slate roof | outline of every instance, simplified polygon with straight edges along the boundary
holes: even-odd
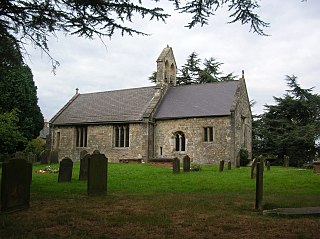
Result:
[[[50,121],[51,124],[58,125],[85,124],[92,123],[115,122],[124,122],[141,121],[144,113],[152,100],[156,90],[154,87],[143,87],[141,88],[136,88],[121,90],[110,91],[75,95]]]
[[[238,79],[237,81],[229,81],[203,84],[179,86],[169,88],[155,114],[154,118],[157,119],[183,118],[213,116],[223,116],[230,115],[230,111],[235,98],[235,94],[239,83]]]

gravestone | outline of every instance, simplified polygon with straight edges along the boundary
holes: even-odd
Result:
[[[58,151],[52,150],[54,151],[50,151],[49,156],[49,160],[51,164],[59,163],[58,162]]]
[[[88,164],[89,158],[92,156],[89,154],[85,154],[87,155],[82,155],[82,157],[80,156],[81,157],[80,160],[80,167],[79,176],[79,180],[88,180]]]
[[[14,154],[14,158],[23,159],[25,159],[25,156],[23,152],[19,151],[18,151]]]
[[[270,171],[270,161],[265,162],[267,163],[267,171]]]
[[[43,150],[40,154],[40,156],[39,154],[41,164],[48,164],[48,158],[50,151],[51,150]]]
[[[61,182],[71,182],[73,166],[73,161],[69,158],[67,157],[63,159],[62,160],[60,163],[58,179],[59,184]]]
[[[173,173],[180,173],[180,160],[178,158],[174,158],[173,161],[172,167],[173,169]]]
[[[190,157],[187,155],[183,157],[183,172],[190,172]]]
[[[94,196],[105,195],[107,192],[107,177],[108,159],[106,158],[104,154],[93,153],[88,159],[88,176],[87,191],[89,196]]]
[[[224,169],[224,160],[221,160],[219,166],[219,172],[222,172]]]
[[[228,161],[228,170],[231,170],[231,161]]]
[[[10,162],[5,162],[2,164],[1,187],[1,212],[10,212],[25,209],[29,207],[30,197],[30,187],[32,176],[32,164],[28,163],[25,159],[14,158],[8,161]]]
[[[83,157],[89,153],[85,150],[82,150],[80,153],[80,160],[83,158],[85,158]]]
[[[257,162],[256,165],[257,170],[256,183],[256,194],[255,209],[258,210],[262,211],[263,209],[263,179],[264,165],[264,161],[262,157],[259,157]]]
[[[289,167],[289,163],[290,157],[286,155],[284,155],[284,167]]]
[[[93,154],[100,154],[100,151],[99,150],[95,150],[94,149]]]
[[[29,153],[27,158],[29,163],[36,163],[37,159],[37,155],[31,152]]]
[[[254,158],[251,166],[251,179],[257,178],[256,177],[256,168],[257,160],[255,159]]]

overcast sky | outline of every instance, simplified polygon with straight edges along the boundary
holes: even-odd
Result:
[[[38,49],[29,48],[30,58],[26,60],[34,75],[34,80],[38,88],[39,105],[45,118],[49,120],[54,116],[75,93],[75,89],[79,88],[81,93],[85,93],[148,86],[152,85],[147,79],[156,68],[156,60],[163,49],[167,44],[172,47],[179,68],[185,64],[187,56],[196,51],[201,59],[213,57],[223,63],[222,70],[226,73],[232,72],[237,75],[241,76],[241,70],[244,70],[250,100],[257,101],[252,111],[255,115],[263,112],[263,105],[274,103],[273,96],[282,96],[288,88],[285,80],[285,75],[298,75],[298,83],[304,88],[314,87],[314,93],[320,93],[320,0],[309,0],[305,3],[298,0],[262,0],[260,14],[262,19],[271,24],[265,31],[271,36],[265,37],[249,32],[249,26],[238,23],[232,24],[226,24],[229,20],[225,11],[220,10],[217,15],[210,18],[209,25],[190,29],[183,27],[190,21],[190,16],[171,11],[172,7],[170,3],[163,6],[173,15],[164,23],[160,22],[136,19],[131,26],[150,34],[150,36],[123,36],[116,34],[110,39],[104,39],[105,45],[99,40],[91,40],[75,37],[66,37],[60,33],[57,38],[50,39],[49,44],[52,56],[60,62],[55,76],[51,73],[52,68],[48,57]]]

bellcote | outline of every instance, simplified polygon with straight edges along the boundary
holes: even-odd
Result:
[[[167,47],[163,49],[163,50],[157,60],[157,72],[156,83],[162,85],[171,85],[175,86],[176,84],[176,77],[177,67],[173,53],[172,48],[167,45]]]

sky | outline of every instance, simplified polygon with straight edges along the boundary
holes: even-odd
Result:
[[[171,3],[163,0],[160,6],[172,16],[163,23],[146,19],[134,18],[130,26],[151,35],[148,36],[122,36],[117,32],[111,39],[106,38],[102,41],[98,38],[93,40],[71,36],[66,36],[59,32],[56,37],[50,38],[49,43],[51,55],[61,63],[54,75],[50,60],[41,50],[26,46],[30,56],[26,61],[33,73],[38,95],[40,107],[45,119],[49,120],[73,97],[78,87],[80,93],[87,93],[149,86],[154,85],[147,79],[156,69],[156,60],[163,49],[168,45],[172,47],[178,68],[185,64],[187,58],[192,52],[196,52],[201,59],[213,57],[223,63],[221,70],[225,73],[233,73],[239,76],[244,69],[249,99],[257,102],[252,110],[253,114],[262,114],[266,104],[274,104],[273,96],[280,97],[289,89],[285,80],[286,75],[296,75],[301,88],[309,88],[314,87],[313,92],[320,94],[320,0],[309,0],[305,3],[298,0],[259,0],[261,7],[257,12],[263,20],[270,23],[270,27],[264,30],[270,36],[262,36],[249,32],[250,26],[238,23],[228,24],[228,12],[221,8],[215,16],[210,17],[209,24],[202,27],[198,26],[192,29],[184,27],[190,20],[192,16],[174,11]]]

